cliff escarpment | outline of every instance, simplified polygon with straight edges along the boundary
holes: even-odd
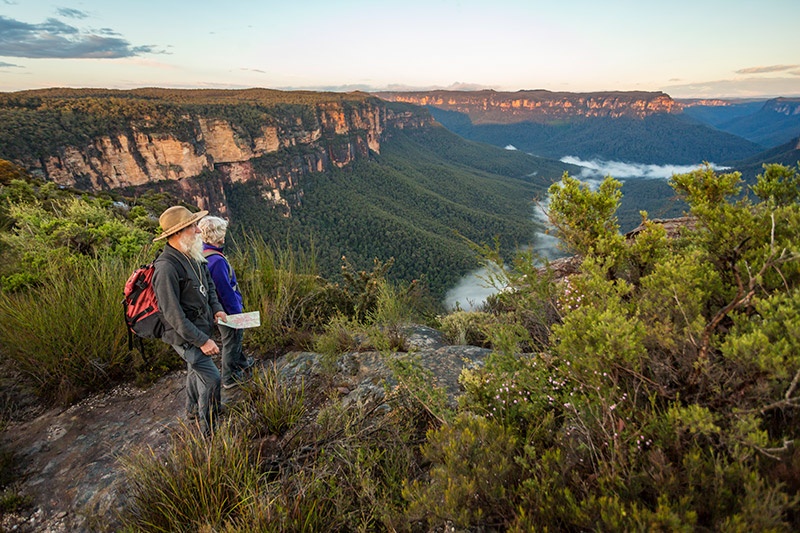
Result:
[[[763,106],[757,101],[749,113],[743,113],[712,124],[719,129],[734,134],[759,144],[769,149],[778,148],[800,136],[800,98],[775,98],[763,102]],[[714,117],[712,110],[705,109],[706,116]],[[748,109],[743,105],[739,105],[743,109]],[[704,119],[702,115],[696,118]]]
[[[796,116],[800,115],[800,98],[776,98],[765,103],[764,109],[779,114],[787,116]]]
[[[425,110],[391,104],[361,93],[346,94],[291,92],[264,90],[228,91],[204,91],[153,89],[122,91],[53,89],[0,94],[0,158],[8,159],[60,186],[95,191],[146,186],[150,189],[168,190],[201,207],[226,212],[225,184],[257,181],[265,201],[288,209],[303,196],[300,181],[306,174],[349,166],[355,160],[369,158],[371,153],[380,153],[382,143],[395,129],[422,128],[433,122]]]
[[[545,90],[532,90],[513,92],[499,92],[492,90],[470,92],[460,91],[399,92],[380,92],[375,95],[390,101],[408,103],[461,113],[469,116],[473,124],[508,124],[524,122],[550,123],[555,121],[576,118],[617,118],[626,117],[643,118],[654,114],[679,112],[682,107],[668,95],[661,92],[605,92],[583,93],[553,92]]]
[[[506,148],[512,148],[541,157],[559,160],[567,156],[588,160],[598,159],[653,164],[698,164],[703,161],[725,162],[753,156],[763,149],[758,144],[704,125],[684,114],[685,106],[664,93],[642,91],[575,93],[540,90],[511,92],[483,91],[462,91],[398,92],[375,93],[388,100],[425,106],[437,121],[451,131],[467,139]]]

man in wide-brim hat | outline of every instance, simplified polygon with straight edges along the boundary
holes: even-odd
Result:
[[[197,420],[203,433],[209,435],[213,432],[215,419],[219,412],[220,400],[220,373],[211,357],[221,351],[212,338],[215,321],[226,318],[202,251],[202,243],[197,223],[208,211],[194,213],[182,206],[173,206],[164,211],[159,220],[163,232],[153,241],[167,240],[165,247],[154,263],[153,286],[165,328],[161,339],[170,345],[187,362],[187,417]]]
[[[159,222],[163,233],[154,239],[154,242],[164,239],[176,234],[191,225],[195,225],[201,219],[208,214],[208,211],[203,210],[193,213],[184,206],[174,206],[165,210],[160,217]]]

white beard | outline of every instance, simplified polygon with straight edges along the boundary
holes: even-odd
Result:
[[[186,232],[179,236],[179,243],[184,254],[201,263],[206,261],[206,260],[203,254],[203,243],[199,234],[192,232]]]

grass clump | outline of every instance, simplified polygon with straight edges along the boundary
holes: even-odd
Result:
[[[272,435],[281,435],[300,421],[306,411],[306,397],[305,386],[303,382],[293,385],[282,380],[279,371],[272,365],[265,368],[255,370],[251,381],[244,385],[245,399],[240,415],[249,429],[248,434],[256,438]]]
[[[239,435],[228,425],[222,424],[210,440],[187,428],[175,434],[170,450],[164,455],[147,447],[124,460],[127,476],[127,493],[130,503],[126,508],[123,519],[127,531],[202,531],[228,527],[260,498],[262,473],[259,468],[260,458],[251,456],[249,448],[244,445]]]
[[[457,310],[441,318],[441,330],[453,344],[483,346],[487,345],[489,327],[496,321],[496,317],[490,313],[477,311],[465,311]]]
[[[377,404],[344,408],[323,390],[315,393],[313,411],[284,427],[283,433],[253,432],[252,418],[262,400],[253,388],[220,430],[209,440],[189,431],[181,432],[173,445],[163,456],[146,449],[127,461],[131,503],[126,509],[122,518],[127,531],[334,531],[405,530],[408,526],[401,486],[405,478],[418,475],[415,454],[415,440],[425,428],[415,427],[419,412],[400,397],[391,398],[385,408]]]
[[[132,262],[120,260],[87,260],[78,265],[65,264],[53,268],[48,274],[46,283],[17,292],[0,292],[0,342],[4,347],[4,353],[29,380],[38,396],[48,402],[68,404],[88,394],[133,377],[135,370],[127,344],[127,335],[121,307],[121,289],[132,268]],[[142,367],[154,361],[141,360]]]
[[[231,260],[235,269],[246,308],[260,310],[262,322],[261,327],[249,331],[245,340],[251,347],[264,353],[287,346],[302,345],[308,341],[304,333],[319,328],[326,317],[326,311],[316,305],[325,283],[318,275],[313,255],[288,249],[277,250],[268,245],[263,239],[247,236],[233,254]]]

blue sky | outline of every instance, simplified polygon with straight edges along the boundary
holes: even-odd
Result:
[[[800,96],[800,0],[675,0],[671,2],[644,0],[402,0],[267,0],[229,1],[0,0],[0,92],[49,87],[133,87],[224,88],[266,87],[278,89],[355,90],[458,88],[490,88],[506,91],[529,89],[581,92],[612,90],[664,91],[676,98]]]

